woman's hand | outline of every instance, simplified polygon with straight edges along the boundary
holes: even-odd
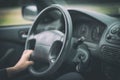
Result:
[[[12,76],[12,75],[24,70],[29,66],[35,63],[33,61],[29,61],[30,55],[34,52],[31,50],[25,50],[22,55],[20,59],[15,66],[8,68],[7,69],[8,76]]]

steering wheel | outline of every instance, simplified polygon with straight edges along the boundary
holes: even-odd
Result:
[[[29,70],[33,75],[38,76],[43,76],[48,75],[55,72],[62,64],[66,58],[66,54],[67,55],[70,48],[72,35],[72,23],[71,18],[69,13],[66,9],[59,5],[55,4],[48,7],[41,11],[30,29],[28,33],[28,36],[26,42],[25,49],[32,49],[34,50],[31,56],[31,59],[35,61],[35,64],[29,67]],[[50,27],[54,27],[54,29],[52,28],[48,28]],[[57,22],[58,20],[58,24]]]

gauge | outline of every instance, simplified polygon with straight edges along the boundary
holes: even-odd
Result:
[[[83,24],[77,23],[74,30],[74,35],[75,37],[80,38],[82,36],[86,38],[88,33],[88,27],[90,27],[86,24],[82,23]]]
[[[79,27],[79,35],[86,37],[88,33],[88,28],[90,27],[86,24],[81,24]]]
[[[104,30],[104,27],[103,27],[99,25],[98,25],[94,28],[93,26],[92,35],[92,39],[97,42],[99,41],[101,37]]]

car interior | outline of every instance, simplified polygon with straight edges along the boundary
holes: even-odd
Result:
[[[14,76],[13,80],[55,80],[63,75],[71,72],[75,72],[80,74],[85,80],[120,80],[120,1],[118,0],[61,0],[0,0],[0,69],[6,68],[15,65],[20,58],[24,50],[31,49],[34,51],[30,58],[30,59],[36,63],[25,70]],[[7,21],[8,16],[12,16],[8,19]],[[19,21],[19,17],[21,17],[20,19]]]

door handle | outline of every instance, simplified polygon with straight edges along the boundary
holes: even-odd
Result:
[[[21,37],[23,39],[25,39],[29,36],[26,34],[22,34]]]

